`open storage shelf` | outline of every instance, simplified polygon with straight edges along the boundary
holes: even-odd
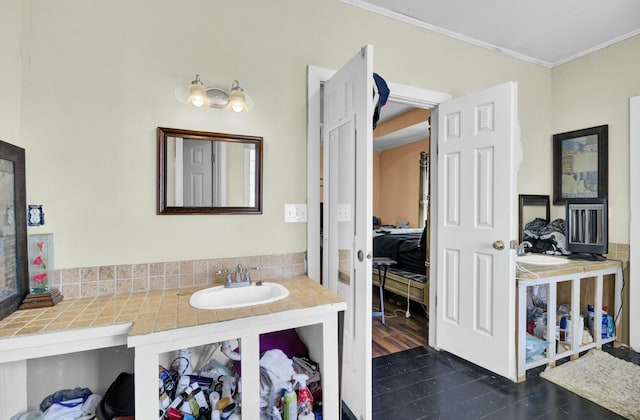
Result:
[[[539,277],[517,278],[518,292],[518,325],[517,362],[518,382],[526,380],[526,370],[543,365],[555,366],[557,360],[569,357],[573,360],[578,357],[580,353],[593,348],[601,348],[603,344],[615,341],[619,323],[616,317],[621,306],[622,270],[619,264],[612,262],[605,262],[580,270],[561,270],[536,273]],[[544,338],[546,342],[546,350],[533,360],[527,360],[526,354],[527,338],[527,292],[529,288],[546,288],[547,321],[544,327]],[[592,334],[593,342],[583,343],[583,326],[580,321],[580,308],[590,303],[594,308]],[[558,307],[563,304],[571,308],[568,317],[568,329],[574,333],[567,339],[561,342],[556,330],[559,322],[556,317]],[[603,338],[602,307],[608,307],[608,312],[615,321],[613,336]],[[588,322],[585,317],[584,325],[586,328]],[[602,287],[606,283],[608,287]]]

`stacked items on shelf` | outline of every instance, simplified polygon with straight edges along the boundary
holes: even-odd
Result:
[[[260,338],[260,397],[261,419],[268,420],[277,420],[314,419],[316,412],[322,413],[322,394],[319,364],[309,359],[307,346],[299,339],[295,330],[286,330],[267,334],[263,334]]]
[[[232,365],[224,366],[212,358],[196,375],[190,367],[190,358],[183,355],[189,353],[189,349],[181,350],[181,355],[172,363],[170,369],[159,366],[159,418],[175,420],[214,420],[222,418],[240,419],[241,396],[239,391],[241,387],[241,380],[235,372]],[[177,368],[175,362],[180,362]]]
[[[548,286],[532,286],[527,288],[527,326],[526,349],[526,362],[528,363],[545,358],[544,353],[547,348],[548,341],[547,334],[547,300]],[[571,312],[571,306],[567,304],[559,304],[555,312],[555,330],[556,354],[571,350],[573,339]],[[577,331],[581,331],[580,346],[584,346],[594,341],[594,306],[590,304],[581,308]],[[602,310],[602,320],[601,335],[603,339],[613,338],[615,334],[614,319],[608,312],[606,305]]]
[[[191,349],[182,349],[168,369],[159,365],[159,420],[196,420],[241,419],[241,387],[241,355],[236,350],[232,350],[229,341],[209,345],[204,347],[198,361],[206,364],[191,367]],[[319,365],[309,358],[306,346],[299,339],[294,329],[280,332],[261,335],[260,343],[260,397],[261,419],[310,420],[315,418],[315,412],[321,412],[322,396]],[[226,362],[220,362],[220,353],[226,357]]]

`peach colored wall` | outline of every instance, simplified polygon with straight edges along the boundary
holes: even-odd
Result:
[[[419,169],[420,151],[429,151],[429,141],[427,139],[384,151],[379,154],[378,171],[376,175],[374,163],[374,198],[376,187],[378,191],[379,203],[378,209],[374,205],[374,214],[381,218],[383,224],[394,224],[398,221],[409,221],[411,227],[418,227]]]
[[[380,217],[385,224],[395,224],[396,221],[403,220],[409,221],[411,227],[418,227],[419,167],[420,151],[429,151],[429,140],[425,139],[417,142],[380,152],[373,151],[372,179],[373,187],[372,196],[373,215]],[[320,157],[321,179],[323,176],[323,152],[321,147]],[[320,195],[320,200],[323,201],[323,189],[321,186]]]
[[[373,183],[372,192],[372,203],[373,215],[380,217],[380,190],[379,179],[380,157],[380,153],[373,151],[372,168],[372,185]]]

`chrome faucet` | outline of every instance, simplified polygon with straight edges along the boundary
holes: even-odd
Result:
[[[237,264],[236,268],[235,277],[235,282],[237,283],[241,283],[243,280],[243,268],[242,264]]]
[[[526,255],[526,248],[532,248],[533,246],[533,244],[528,241],[523,241],[518,245],[516,253],[517,256],[522,256]]]
[[[227,287],[231,287],[232,281],[230,271],[227,269],[222,269],[224,270],[219,270],[214,273],[218,275],[220,274],[224,274],[225,276],[225,282],[224,286]]]
[[[242,264],[237,264],[235,271],[235,277],[232,281],[230,270],[226,269],[222,270],[216,272],[216,274],[226,274],[226,280],[224,286],[228,288],[242,287],[251,285],[252,282],[249,274],[250,270],[258,270],[258,267],[243,267]]]

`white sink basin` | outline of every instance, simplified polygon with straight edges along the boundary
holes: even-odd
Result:
[[[530,254],[523,256],[517,256],[515,261],[518,263],[523,263],[527,264],[548,266],[551,265],[559,265],[566,264],[570,261],[567,259],[544,255],[534,254]]]
[[[264,282],[260,285],[253,283],[248,286],[244,286],[232,288],[227,288],[223,286],[218,286],[205,289],[196,292],[191,295],[189,302],[192,307],[199,309],[221,309],[242,307],[267,303],[283,299],[289,295],[288,289],[280,284]]]

